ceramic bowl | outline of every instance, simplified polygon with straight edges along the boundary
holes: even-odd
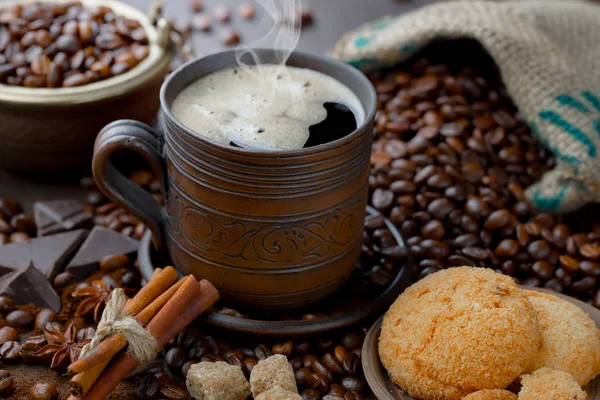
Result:
[[[115,119],[128,118],[149,122],[155,119],[159,106],[159,91],[174,52],[174,46],[169,39],[170,24],[163,18],[151,18],[144,12],[117,0],[83,0],[83,5],[92,7],[100,5],[111,7],[116,14],[140,21],[147,33],[150,51],[148,57],[126,73],[104,80],[78,87],[64,88],[38,88],[16,87],[0,83],[0,167],[20,171],[52,171],[87,165],[91,160],[95,137],[102,127]],[[11,5],[15,2],[0,2],[0,8]],[[63,0],[35,0],[39,2],[60,2]]]

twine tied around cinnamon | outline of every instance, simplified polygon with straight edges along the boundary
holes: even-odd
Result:
[[[127,298],[123,289],[115,289],[111,294],[96,330],[95,335],[90,342],[83,347],[80,356],[83,357],[88,352],[97,346],[106,338],[116,333],[120,333],[126,338],[128,345],[128,351],[133,354],[138,363],[137,371],[142,370],[156,358],[159,350],[158,344],[156,338],[151,334],[130,315],[124,313],[124,308],[127,302]]]

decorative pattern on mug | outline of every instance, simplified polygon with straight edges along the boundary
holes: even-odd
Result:
[[[362,227],[360,222],[364,213],[363,202],[354,198],[339,206],[330,213],[303,221],[285,222],[267,222],[243,220],[234,216],[220,220],[196,205],[191,205],[177,196],[173,200],[176,204],[172,220],[179,220],[181,225],[173,226],[173,233],[181,235],[194,245],[194,254],[211,261],[217,254],[228,257],[232,266],[236,266],[238,260],[241,265],[247,266],[247,261],[255,261],[263,263],[292,264],[296,266],[312,265],[324,258],[334,257],[348,251],[348,244],[359,241]]]

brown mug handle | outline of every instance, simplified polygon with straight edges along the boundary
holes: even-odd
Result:
[[[93,175],[98,187],[108,198],[122,206],[146,225],[152,233],[155,249],[162,249],[164,242],[165,211],[150,194],[127,178],[115,167],[110,158],[115,152],[132,151],[138,153],[148,162],[160,184],[161,193],[166,196],[165,170],[164,161],[161,155],[162,143],[162,137],[150,126],[134,120],[118,120],[107,125],[101,130],[95,141],[92,168]]]

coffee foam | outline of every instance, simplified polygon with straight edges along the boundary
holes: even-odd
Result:
[[[184,89],[175,99],[172,105],[172,111],[176,118],[196,133],[223,144],[235,143],[244,147],[271,150],[290,150],[301,149],[309,139],[309,127],[323,121],[328,116],[323,103],[331,102],[344,104],[354,112],[358,127],[364,119],[364,110],[360,101],[352,91],[335,79],[314,70],[271,64],[239,67],[218,71],[201,78]]]

